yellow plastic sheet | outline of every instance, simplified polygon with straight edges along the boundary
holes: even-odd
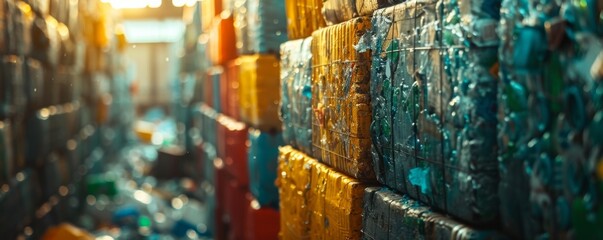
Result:
[[[359,41],[360,37],[371,27],[370,18],[358,18],[319,30],[313,33],[312,53],[313,57],[312,104],[314,111],[312,130],[313,155],[329,165],[351,176],[361,179],[374,179],[370,150],[371,146],[370,134],[371,112],[369,89],[370,89],[370,52],[358,53],[354,47]]]
[[[278,116],[278,112],[280,99],[280,80],[279,61],[274,55],[258,55],[242,56],[237,60],[240,64],[239,74],[240,86],[239,90],[241,114],[241,119],[245,122],[254,127],[264,131],[277,130],[281,130],[281,122]]]
[[[288,22],[288,34],[289,40],[304,38],[311,36],[314,31],[325,26],[326,25],[323,17],[321,13],[321,9],[323,4],[323,0],[286,0],[286,11]]]
[[[347,176],[313,159],[289,146],[280,147],[279,166],[279,173],[277,181],[280,191],[281,229],[280,235],[283,240],[292,239],[361,239],[362,211],[364,189],[369,185]]]

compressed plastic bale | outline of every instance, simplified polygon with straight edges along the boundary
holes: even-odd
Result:
[[[236,120],[240,120],[239,101],[239,87],[240,83],[239,78],[239,67],[240,63],[235,59],[226,66],[224,74],[222,76],[220,84],[220,98],[221,109],[224,114]]]
[[[86,240],[91,240],[95,238],[89,233],[70,224],[63,223],[63,224],[50,228],[46,231],[42,237],[42,239],[47,240],[56,240],[60,239],[69,240],[75,240],[79,239]]]
[[[309,184],[310,184],[312,171],[311,165],[315,160],[289,146],[284,146],[279,148],[279,155],[278,170],[276,184],[279,188],[279,209],[281,214],[280,229],[279,235],[283,240],[294,239],[310,239],[310,220],[311,212],[309,202],[311,192]]]
[[[310,37],[314,31],[325,26],[325,22],[321,12],[323,0],[285,0],[287,20],[287,31],[289,39],[293,40],[303,38]]]
[[[44,161],[43,157],[50,153],[50,137],[49,132],[50,126],[49,119],[50,112],[46,107],[35,112],[34,116],[29,117],[26,121],[26,155],[25,157],[28,165],[39,165]]]
[[[243,56],[238,59],[240,63],[239,72],[239,78],[240,82],[239,89],[239,102],[241,119],[252,127],[265,131],[273,131],[281,128],[281,123],[278,114],[278,108],[280,100],[279,83],[279,63],[277,58],[272,55],[252,55],[248,56]]]
[[[363,239],[468,239],[478,240],[481,239],[509,239],[508,237],[493,230],[485,230],[477,229],[456,221],[444,215],[434,212],[429,208],[412,199],[405,195],[399,195],[386,188],[366,188],[364,196],[364,203],[362,229]]]
[[[215,176],[216,174],[214,168],[214,163],[217,158],[217,152],[215,147],[211,144],[207,143],[208,144],[203,144],[203,149],[204,159],[203,163],[204,167],[203,166],[204,171],[203,175],[205,180],[211,183],[214,183]]]
[[[236,46],[238,53],[242,55],[251,48],[250,43],[249,24],[249,20],[250,16],[248,14],[248,0],[233,0],[233,14],[235,31],[236,41]]]
[[[216,190],[214,185],[208,184],[202,184],[205,195],[203,199],[204,204],[206,209],[206,213],[203,217],[203,222],[207,228],[207,235],[211,236],[215,236],[216,230],[216,220],[215,222],[216,216]]]
[[[312,57],[311,50],[311,44],[312,40],[310,36],[309,38],[292,41],[287,42],[281,45],[281,98],[280,117],[283,123],[283,137],[285,142],[290,145],[307,153],[312,153],[312,104],[311,100],[312,96],[312,85],[311,81],[312,75],[311,61]]]
[[[59,22],[54,18],[50,16],[42,17],[36,16],[31,30],[32,46],[31,52],[29,55],[33,58],[40,60],[45,66],[56,67],[59,61],[60,41],[60,35],[58,30]]]
[[[9,181],[12,176],[14,168],[12,142],[11,124],[10,120],[4,120],[0,122],[0,146],[3,146],[0,149],[0,183],[4,184]]]
[[[221,112],[221,101],[220,103],[221,97],[220,98],[221,79],[224,74],[224,70],[221,66],[217,66],[209,69],[207,73],[207,78],[205,78],[206,83],[204,85],[204,102],[210,107],[211,107],[218,112]]]
[[[601,196],[601,172],[595,169],[602,167],[600,154],[602,109],[601,98],[601,50],[603,46],[600,37],[603,32],[600,26],[592,21],[595,2],[585,2],[581,7],[570,1],[542,3],[534,9],[517,0],[502,1],[499,33],[501,40],[499,51],[501,85],[499,89],[499,109],[500,113],[499,132],[499,161],[502,228],[517,238],[556,238],[595,239],[602,235],[600,225],[603,221],[600,197],[597,201],[590,196]]]
[[[400,0],[324,0],[322,8],[322,13],[327,23],[331,25],[347,21],[353,18],[363,16],[370,16],[375,10],[393,5],[404,1]]]
[[[273,0],[238,0],[235,4],[235,27],[237,38],[237,48],[240,54],[253,54],[258,53],[262,54],[269,53],[278,53],[280,44],[287,40],[287,22],[285,10],[285,2]]]
[[[223,0],[209,0],[205,1],[201,1],[201,18],[202,26],[204,31],[208,31],[212,26],[215,20],[216,21],[214,17],[220,15],[222,11],[224,6],[223,5]]]
[[[42,91],[44,82],[44,70],[40,62],[34,59],[25,59],[25,82],[24,80],[25,93],[27,97],[27,109],[37,109],[41,108],[43,104],[42,97],[38,91]]]
[[[278,208],[278,190],[275,184],[277,173],[277,165],[280,146],[284,145],[281,133],[275,133],[265,132],[255,129],[249,129],[249,142],[248,161],[249,171],[250,191],[258,203],[262,207],[269,207]]]
[[[350,21],[315,31],[312,37],[312,107],[314,111],[312,122],[312,155],[321,161],[353,177],[361,179],[374,179],[374,173],[370,156],[370,135],[371,111],[369,89],[370,91],[370,73],[371,65],[369,52],[357,53],[355,47],[362,35],[370,29],[370,18],[357,18]]]
[[[13,117],[15,114],[20,115],[24,114],[25,107],[27,99],[25,91],[24,80],[24,63],[22,58],[15,55],[10,55],[6,56],[3,56],[0,63],[0,74],[3,80],[0,84],[0,98],[2,102],[0,104],[0,117],[3,118]]]
[[[364,189],[369,185],[361,182],[321,163],[317,162],[309,162],[311,169],[311,180],[309,186],[311,194],[309,196],[308,204],[311,212],[310,223],[310,235],[312,239],[361,239],[362,212]]]
[[[46,15],[48,14],[50,1],[48,0],[25,0],[24,2],[28,4],[32,7],[32,10],[41,15]]]
[[[359,17],[358,11],[357,13],[356,8],[355,0],[328,0],[323,2],[322,13],[326,21],[329,25],[335,24],[347,21],[354,18]]]
[[[234,11],[235,6],[236,2],[236,0],[222,0],[222,5],[223,11]]]
[[[285,2],[277,0],[248,0],[248,15],[249,27],[250,43],[251,51],[255,53],[278,53],[279,51],[280,44],[287,41],[287,22],[285,8]]]
[[[0,22],[3,26],[0,30],[0,53],[22,55],[29,54],[31,46],[31,33],[30,28],[32,24],[34,13],[29,5],[19,1],[9,0],[11,1],[3,1],[0,5]]]
[[[12,37],[17,44],[17,50],[18,55],[27,55],[31,53],[32,47],[32,28],[35,17],[35,13],[31,6],[20,1],[15,3],[17,7],[15,12],[11,15],[13,22],[14,26],[13,31],[13,35],[8,37]],[[65,29],[62,29],[62,32],[65,32]]]
[[[226,64],[237,57],[236,43],[233,17],[231,13],[225,12],[217,16],[214,19],[210,33],[210,38],[208,44],[208,54],[209,58],[214,65],[222,65]]]
[[[237,184],[230,176],[230,180],[228,182],[228,186],[221,186],[226,188],[226,207],[225,212],[229,220],[230,228],[227,234],[228,235],[227,239],[245,239],[246,235],[247,225],[248,225],[247,220],[248,215],[247,209],[251,202],[251,197],[248,192],[247,187],[241,186]]]
[[[364,39],[359,46],[362,50],[369,49],[373,51],[373,69],[371,75],[371,98],[373,110],[373,122],[371,127],[373,164],[378,180],[387,185],[435,208],[474,224],[489,224],[495,222],[498,215],[496,187],[498,178],[496,156],[496,74],[491,71],[496,65],[496,46],[498,42],[494,30],[497,24],[495,17],[483,14],[479,18],[469,13],[460,13],[458,2],[410,1],[374,12],[372,34]],[[453,18],[463,14],[467,17],[474,17],[475,24],[454,21],[442,22],[438,19]],[[497,6],[485,5],[475,11],[492,11]],[[465,28],[475,29],[470,36],[459,30]],[[468,41],[476,47],[467,48],[463,44]]]
[[[257,201],[252,200],[247,210],[247,214],[246,235],[250,240],[262,240],[279,239],[279,229],[280,215],[277,209],[269,208],[261,208]]]
[[[201,134],[201,138],[203,142],[208,143],[214,146],[217,146],[217,122],[218,114],[215,110],[208,106],[203,103],[200,107],[201,114],[199,117],[199,122]]]
[[[236,180],[239,185],[246,186],[249,184],[249,179],[248,158],[247,154],[249,146],[247,143],[248,139],[248,127],[244,124],[222,115],[218,117],[218,156],[222,159],[227,170]]]
[[[215,173],[215,184],[214,184],[216,204],[215,207],[215,231],[214,236],[218,239],[226,239],[226,235],[229,227],[229,220],[226,212],[228,196],[227,195],[228,188],[228,184],[230,176],[224,167],[224,165],[221,159],[217,159],[213,165]]]

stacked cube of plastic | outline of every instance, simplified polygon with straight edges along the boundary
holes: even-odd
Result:
[[[6,239],[17,239],[18,235],[36,239],[40,238],[47,228],[62,221],[74,220],[84,201],[81,189],[86,167],[94,159],[102,159],[106,151],[119,151],[128,140],[128,134],[133,117],[132,104],[129,91],[127,69],[124,59],[125,35],[116,27],[118,23],[110,17],[114,12],[99,1],[55,1],[51,4],[47,1],[27,1],[3,0],[0,4],[0,187],[3,191],[0,195],[0,215],[0,234]]]

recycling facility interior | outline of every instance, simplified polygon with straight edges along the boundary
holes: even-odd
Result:
[[[511,239],[603,239],[603,0],[109,0],[0,0],[0,239],[250,239],[369,239],[440,239],[463,240]]]

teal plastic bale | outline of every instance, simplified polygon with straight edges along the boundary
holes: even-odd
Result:
[[[210,95],[205,97],[206,104],[213,108],[216,112],[221,113],[220,94],[220,82],[222,77],[224,73],[222,67],[219,68],[214,68],[208,72],[209,78],[204,87],[209,88],[205,93]]]
[[[500,32],[501,42],[499,53],[501,85],[499,89],[499,110],[501,118],[499,124],[499,160],[502,227],[517,238],[586,239],[596,239],[603,235],[603,231],[600,227],[603,220],[602,201],[600,197],[603,192],[601,174],[594,174],[598,165],[601,170],[601,121],[603,117],[601,70],[603,44],[601,40],[603,26],[596,16],[594,1],[561,1],[529,2],[514,0],[502,0]]]
[[[0,122],[0,184],[7,183],[13,174],[14,168],[12,141],[11,124],[10,120],[4,120]]]
[[[198,129],[201,133],[201,140],[205,143],[210,144],[217,147],[217,121],[218,113],[212,108],[202,103],[200,109],[201,114],[196,121],[198,121],[197,125],[202,126]]]
[[[280,44],[287,41],[287,19],[285,9],[285,1],[279,0],[238,0],[234,2],[235,23],[235,29],[237,37],[237,48],[240,54],[252,54],[279,53]]]
[[[471,240],[494,240],[511,239],[496,231],[485,229],[477,229],[434,211],[430,208],[412,199],[405,195],[400,195],[386,188],[366,188],[364,198],[362,229],[363,239],[369,240],[406,239],[448,239]]]
[[[373,27],[372,32],[364,37],[357,47],[360,52],[370,48],[373,52],[371,96],[373,111],[373,121],[371,126],[373,165],[379,181],[428,205],[471,223],[487,225],[496,222],[498,215],[496,143],[496,104],[497,78],[490,70],[496,66],[496,48],[498,41],[495,31],[498,24],[497,15],[498,5],[492,1],[429,1],[411,1],[375,11],[372,21]],[[461,11],[460,4],[465,4],[472,10],[468,12]]]
[[[312,153],[312,115],[313,117],[311,97],[312,99],[311,82],[312,73],[311,62],[312,57],[311,48],[312,37],[304,39],[291,41],[281,44],[281,96],[280,117],[283,123],[283,138],[286,143],[306,153]]]
[[[250,145],[248,155],[249,178],[250,182],[250,191],[262,207],[271,207],[278,208],[279,200],[279,196],[278,189],[275,184],[277,172],[278,160],[279,152],[278,147],[285,145],[281,133],[271,133],[253,129],[249,129],[249,139]]]
[[[203,155],[203,179],[209,183],[210,183],[215,186],[215,172],[214,161],[217,157],[217,151],[215,145],[213,145],[209,143],[204,143],[202,147],[203,151],[202,153]]]

